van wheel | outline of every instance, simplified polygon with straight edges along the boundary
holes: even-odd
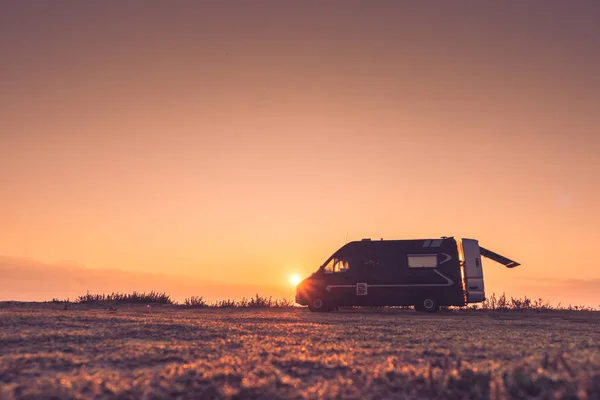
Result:
[[[329,309],[326,305],[325,301],[318,297],[314,297],[316,298],[311,299],[309,305],[309,309],[314,312],[322,312],[329,311]]]
[[[423,299],[423,301],[419,304],[419,308],[415,307],[417,310],[431,313],[436,312],[439,310],[439,306],[436,300],[430,297],[427,297]]]

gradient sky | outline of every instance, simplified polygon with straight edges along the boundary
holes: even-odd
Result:
[[[600,272],[597,255],[600,229],[600,3],[596,1],[560,2],[407,2],[385,1],[304,2],[1,1],[0,12],[0,255],[32,258],[51,263],[69,261],[91,267],[167,273],[229,284],[287,284],[289,273],[309,274],[346,241],[365,237],[395,239],[449,236],[478,238],[483,245],[523,263],[518,269],[506,270],[490,261],[484,262],[488,288],[528,293],[524,282],[596,282],[600,290]],[[569,295],[557,293],[555,299],[570,302]],[[600,305],[600,294],[588,301]]]

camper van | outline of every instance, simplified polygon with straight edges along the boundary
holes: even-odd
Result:
[[[450,237],[432,239],[403,240],[376,240],[366,239],[347,243],[334,253],[317,271],[297,285],[295,299],[298,304],[307,306],[313,311],[328,311],[341,306],[413,306],[417,311],[434,312],[441,306],[463,306],[484,301],[485,297],[483,273],[482,256],[498,262],[509,269],[521,264],[480,246],[477,239],[457,239]]]

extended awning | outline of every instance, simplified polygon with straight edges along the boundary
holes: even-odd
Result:
[[[508,268],[513,268],[517,266],[522,265],[521,264],[515,261],[508,259],[508,258],[489,250],[484,248],[480,246],[480,254],[485,257],[493,260],[503,265]]]

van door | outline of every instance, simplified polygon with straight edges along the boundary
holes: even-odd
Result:
[[[351,268],[349,261],[339,258],[333,258],[331,272],[327,275],[325,289],[328,293],[328,299],[332,304],[339,305],[356,305],[357,289],[357,273],[356,268]]]
[[[479,244],[477,240],[471,239],[462,239],[462,244],[464,255],[465,269],[465,283],[467,294],[467,301],[470,303],[477,302],[481,302],[485,300],[483,273]]]

